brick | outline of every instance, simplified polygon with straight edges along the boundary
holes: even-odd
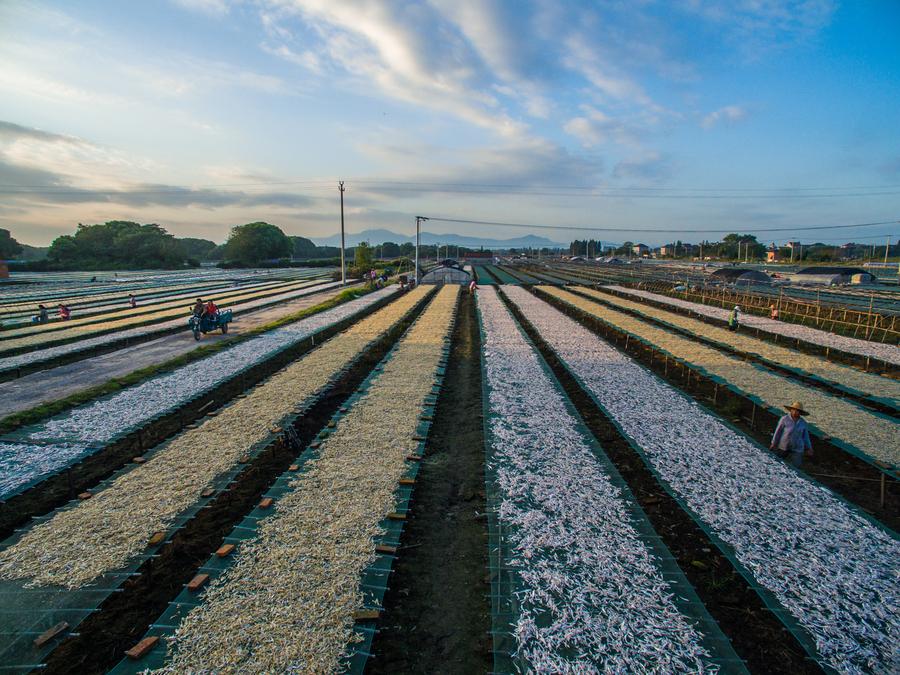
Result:
[[[273,499],[269,497],[262,499],[259,504],[259,508],[265,509],[270,508],[273,503]]]
[[[208,487],[201,492],[201,497],[203,498],[207,498],[213,496],[215,493],[215,489],[211,487]]]
[[[295,472],[299,470],[299,465],[295,464],[293,464],[288,467],[289,472],[290,471]]]
[[[228,556],[234,549],[236,545],[228,543],[221,546],[220,548],[216,550],[216,555],[221,558]]]
[[[419,461],[423,459],[422,455],[415,454],[411,454],[405,458],[409,461]]]
[[[240,456],[239,461],[241,463],[248,463],[250,460],[250,455],[247,454]]]
[[[134,660],[140,659],[153,649],[159,640],[159,636],[150,636],[144,638],[133,647],[125,652],[126,656]]]
[[[192,592],[195,592],[199,590],[207,583],[209,579],[209,575],[205,573],[202,573],[195,576],[187,585],[187,589]]]
[[[145,457],[141,456],[136,456],[138,457],[134,457],[132,461],[137,464],[142,464],[146,462],[147,461]]]
[[[153,535],[149,538],[148,543],[149,546],[154,546],[160,544],[165,538],[165,532],[161,531],[153,533]]]
[[[81,500],[85,500],[89,499],[93,496],[91,492],[87,491],[80,493],[76,496]]]
[[[69,628],[68,622],[63,621],[58,623],[44,632],[33,641],[35,647],[40,648],[55,637]]]

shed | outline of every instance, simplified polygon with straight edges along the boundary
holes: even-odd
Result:
[[[798,283],[825,285],[837,285],[855,283],[860,284],[873,283],[874,277],[864,269],[852,267],[826,266],[819,266],[800,269],[792,279]]]
[[[420,284],[454,284],[467,285],[471,279],[471,275],[467,272],[457,267],[448,267],[440,266],[431,270],[421,277]]]
[[[767,274],[758,270],[752,269],[731,267],[721,268],[711,274],[711,280],[729,284],[741,285],[762,284],[771,284],[772,280]]]

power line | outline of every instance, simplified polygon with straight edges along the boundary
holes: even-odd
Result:
[[[638,234],[678,233],[693,234],[701,234],[705,233],[714,234],[731,231],[735,228],[705,229],[685,229],[674,227],[659,229],[616,228],[597,226],[592,227],[580,226],[528,224],[448,218],[431,216],[429,221],[477,225],[485,225],[495,227],[513,227],[531,229],[558,230],[571,230],[593,232],[608,232]],[[783,232],[794,232],[845,229],[875,226],[900,224],[900,220],[853,224],[775,228],[760,228],[750,229],[740,228],[743,233]]]

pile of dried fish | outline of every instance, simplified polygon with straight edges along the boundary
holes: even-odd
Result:
[[[51,361],[60,357],[125,339],[169,332],[176,328],[183,328],[187,330],[187,312],[183,312],[181,317],[135,328],[120,330],[94,337],[84,337],[69,343],[53,347],[40,348],[17,355],[0,358],[0,371],[12,369],[25,365]],[[241,302],[239,309],[243,312],[270,306],[340,286],[340,281],[292,291],[274,296]],[[59,336],[58,332],[49,335]],[[4,348],[9,346],[4,344]]]
[[[851,353],[882,360],[900,366],[900,347],[839,335],[826,331],[791,323],[783,322],[744,313],[740,318],[743,324],[769,332]],[[695,313],[727,321],[729,310],[686,301],[650,292],[610,284],[608,288],[624,293],[691,310]]]
[[[85,585],[104,573],[125,565],[131,557],[141,551],[152,533],[165,530],[178,514],[196,502],[200,493],[220,474],[234,466],[250,447],[267,437],[271,428],[325,387],[333,374],[348,364],[401,319],[428,292],[422,286],[351,327],[281,371],[241,399],[195,429],[187,430],[158,450],[146,464],[138,465],[91,498],[59,513],[33,529],[16,544],[0,553],[0,577],[28,579],[37,584],[56,584],[74,588]]]
[[[493,288],[482,288],[477,297],[484,334],[484,356],[490,407],[489,469],[496,472],[500,497],[499,520],[513,554],[502,563],[516,568],[523,587],[517,593],[519,612],[514,630],[519,653],[530,672],[714,672],[718,669],[701,643],[702,636],[672,602],[672,591],[646,544],[641,539],[628,512],[620,489],[611,483],[557,387],[543,369],[534,348],[527,342]]]
[[[669,311],[658,309],[647,304],[628,300],[589,288],[576,287],[577,292],[600,299],[612,305],[630,310],[727,345],[744,352],[755,354],[771,362],[797,369],[853,390],[864,395],[876,396],[892,400],[895,405],[900,404],[900,382],[830,361],[820,357],[789,349],[746,334],[733,332]]]
[[[900,672],[900,582],[897,575],[900,545],[897,540],[820,486],[808,480],[634,362],[561,313],[519,288],[504,290],[553,349],[581,379],[620,427],[644,451],[647,460],[700,521],[730,546],[741,565],[762,586],[772,592],[795,619],[814,637],[820,656],[830,666],[843,673]]]
[[[807,386],[763,368],[625,314],[598,304],[570,292],[543,285],[542,290],[616,327],[641,338],[673,356],[699,366],[709,374],[725,380],[738,389],[762,401],[770,407],[781,411],[786,402],[802,400],[810,411],[809,421],[824,433],[853,447],[873,458],[895,465],[900,464],[900,446],[897,442],[897,423],[889,417],[871,412],[850,401]]]
[[[211,583],[202,603],[188,614],[176,632],[164,673],[335,672],[352,635],[353,613],[362,606],[361,573],[375,559],[373,538],[380,534],[379,522],[394,508],[396,490],[408,454],[419,444],[413,437],[442,354],[443,339],[450,334],[459,287],[445,286],[401,341],[366,393],[355,403],[291,485],[291,489],[275,503],[274,513],[259,522],[257,537],[239,545],[233,566]]]
[[[397,288],[392,286],[340,305],[297,322],[262,334],[211,355],[201,360],[126,389],[110,397],[80,407],[36,427],[23,440],[39,441],[36,445],[18,443],[0,444],[0,468],[9,469],[0,480],[0,497],[19,486],[59,470],[71,462],[73,446],[98,447],[129,428],[143,425],[159,415],[175,409],[244,369],[270,358],[273,353],[301,341],[313,333],[361,311],[394,292]]]
[[[11,330],[0,343],[0,353],[25,347],[39,348],[42,343],[80,338],[120,330],[126,330],[137,324],[158,323],[178,317],[186,326],[186,318],[189,314],[189,303],[182,301],[176,301],[150,312],[144,307],[126,310],[107,321],[97,322],[90,317],[65,322],[64,327],[59,329],[54,324],[49,331],[42,325]],[[223,307],[239,304],[243,307],[260,296],[267,295],[270,300],[277,287],[252,290],[231,290],[217,296]],[[315,282],[302,281],[282,285],[284,299],[289,299],[298,291],[307,288]]]
[[[190,293],[164,297],[154,300],[145,300],[134,308],[129,307],[119,296],[120,307],[112,312],[107,306],[98,309],[76,308],[76,317],[67,321],[52,321],[46,324],[34,323],[29,318],[27,325],[17,328],[9,328],[8,323],[4,320],[4,329],[0,334],[0,348],[6,349],[7,340],[35,334],[49,335],[48,339],[56,339],[57,334],[67,337],[63,330],[81,329],[90,324],[92,330],[95,326],[116,327],[121,326],[128,327],[132,322],[157,321],[173,316],[183,316],[202,291],[195,291]],[[251,299],[261,292],[289,291],[308,287],[316,281],[302,281],[288,284],[281,282],[271,282],[238,289],[226,288],[219,291],[216,297],[227,303]],[[99,323],[95,315],[99,313],[106,317],[106,321]]]

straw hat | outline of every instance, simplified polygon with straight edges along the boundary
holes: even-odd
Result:
[[[786,405],[783,407],[789,411],[795,409],[799,411],[801,415],[809,415],[808,411],[804,410],[802,402],[795,401],[789,405]]]

